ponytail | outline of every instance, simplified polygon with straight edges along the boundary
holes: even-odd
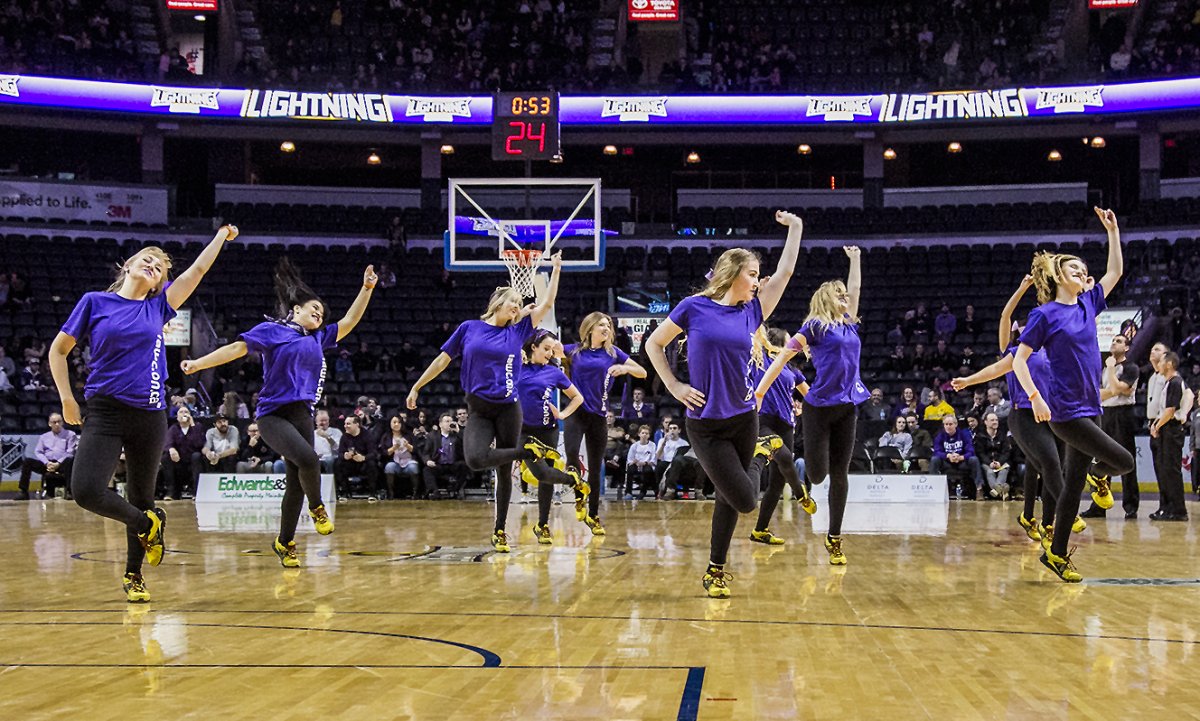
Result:
[[[1068,254],[1059,254],[1047,252],[1038,252],[1033,259],[1030,274],[1037,292],[1037,299],[1040,305],[1046,303],[1056,298],[1058,284],[1062,278],[1062,268],[1066,263],[1080,259],[1076,256]]]
[[[299,270],[290,260],[287,256],[282,256],[277,264],[274,273],[274,287],[278,304],[279,319],[286,320],[290,318],[294,306],[306,304],[313,301],[320,303],[322,307],[322,320],[328,315],[327,308],[321,299],[303,280]]]

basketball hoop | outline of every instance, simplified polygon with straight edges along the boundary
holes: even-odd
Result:
[[[530,249],[505,249],[500,251],[500,258],[509,270],[512,287],[519,292],[526,298],[532,298],[536,296],[534,285],[534,278],[541,264],[542,251]]]

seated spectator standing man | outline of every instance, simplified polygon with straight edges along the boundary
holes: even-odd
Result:
[[[1136,423],[1134,404],[1140,373],[1137,363],[1127,358],[1129,342],[1125,335],[1118,334],[1112,338],[1110,349],[1111,353],[1106,363],[1100,395],[1102,408],[1101,425],[1106,434],[1137,458],[1135,441]],[[1136,463],[1134,469],[1122,477],[1122,504],[1126,519],[1136,519],[1140,501]],[[1106,511],[1093,504],[1080,515],[1086,518],[1105,517]]]
[[[933,446],[933,438],[929,432],[920,426],[920,422],[915,414],[909,413],[905,417],[907,431],[912,438],[912,445],[908,458],[917,460],[918,469],[924,472],[929,470]]]
[[[946,417],[955,415],[955,409],[950,404],[946,402],[940,390],[935,388],[930,390],[930,404],[926,406],[924,413],[924,420],[928,421],[933,420],[933,421],[942,420]]]
[[[859,407],[859,420],[862,426],[860,431],[864,437],[873,438],[877,437],[888,430],[890,420],[893,416],[891,407],[885,403],[882,388],[876,388],[871,391],[871,397]]]
[[[1001,430],[998,415],[993,411],[988,411],[983,418],[983,425],[973,436],[974,445],[986,485],[990,496],[1003,500],[1009,500],[1010,485],[1007,481],[1012,460],[1012,443],[1007,433]]]
[[[193,491],[204,461],[203,453],[206,443],[205,433],[195,424],[191,411],[185,406],[180,406],[176,412],[177,424],[168,428],[165,452],[161,467],[164,484],[163,500],[173,500]]]
[[[948,305],[944,303],[935,319],[934,323],[935,339],[951,342],[953,339],[957,329],[957,318],[951,311]]]
[[[627,457],[626,492],[626,500],[632,500],[633,484],[637,483],[640,489],[638,500],[643,500],[649,486],[657,499],[658,493],[658,484],[655,479],[656,463],[656,448],[651,439],[651,429],[649,425],[641,425],[638,429],[638,440],[630,447]]]
[[[1155,466],[1160,492],[1160,509],[1148,516],[1155,521],[1188,521],[1185,499],[1182,473],[1183,423],[1195,397],[1189,398],[1177,370],[1180,360],[1174,352],[1166,352],[1159,364],[1160,371],[1166,380],[1163,396],[1163,411],[1151,424],[1151,437],[1158,439]]]
[[[680,450],[688,447],[689,443],[681,437],[681,429],[678,423],[672,420],[667,427],[667,431],[658,442],[656,448],[656,465],[655,472],[660,481],[658,495],[660,499],[664,498],[668,485],[666,481],[666,472]]]
[[[959,429],[957,418],[950,414],[943,418],[943,430],[933,439],[933,453],[931,472],[935,474],[946,473],[948,482],[953,484],[956,498],[961,499],[965,497],[972,500],[976,499],[976,480],[980,474],[980,468],[970,433]]]
[[[988,404],[984,413],[995,413],[1000,421],[1005,422],[1012,410],[1011,402],[1003,397],[1003,393],[1001,389],[994,386],[988,389],[987,394]]]
[[[335,492],[341,501],[349,498],[349,477],[356,476],[361,478],[368,491],[368,500],[377,500],[377,490],[375,453],[376,449],[357,416],[346,416],[344,424],[345,431],[339,444],[337,461],[334,466]]]
[[[219,413],[215,418],[214,427],[209,429],[206,434],[206,440],[203,453],[210,471],[229,473],[236,469],[237,458],[240,446],[240,435],[238,429],[230,424],[229,417]]]
[[[49,415],[48,423],[50,430],[40,436],[35,449],[35,457],[23,459],[17,500],[30,500],[28,492],[31,474],[36,472],[42,475],[42,497],[48,498],[53,496],[53,486],[60,485],[70,488],[71,469],[76,450],[78,439],[74,432],[65,428],[63,418],[59,413]]]
[[[318,410],[315,415],[314,449],[320,459],[323,473],[332,473],[342,435],[342,430],[330,426],[330,418],[327,410]]]
[[[247,441],[241,445],[237,455],[236,472],[241,473],[271,473],[274,469],[275,462],[279,460],[279,455],[269,447],[260,435],[257,423],[251,423],[247,428]]]
[[[424,474],[426,493],[432,495],[437,491],[441,480],[447,480],[447,488],[452,496],[462,498],[467,479],[467,470],[460,434],[454,430],[454,420],[450,413],[442,413],[438,419],[437,429],[427,435],[423,456],[425,460]]]
[[[635,388],[632,392],[632,400],[627,406],[622,408],[621,417],[622,421],[628,423],[632,422],[649,423],[653,421],[655,417],[655,409],[653,405],[645,401],[645,391],[641,388]]]

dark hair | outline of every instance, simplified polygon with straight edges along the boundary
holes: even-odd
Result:
[[[280,319],[290,319],[293,307],[298,305],[302,306],[312,301],[317,301],[322,307],[322,325],[328,316],[327,307],[323,301],[303,280],[299,270],[290,260],[287,256],[283,256],[277,263],[274,274],[274,286],[278,304],[278,311]]]
[[[536,329],[532,336],[525,344],[523,350],[527,357],[531,357],[532,349],[536,346],[543,342],[548,338],[552,338],[558,341],[558,336],[551,331],[544,329]]]
[[[1178,370],[1180,363],[1180,357],[1174,351],[1169,351],[1163,355],[1162,362],[1171,364],[1172,368]]]
[[[455,420],[454,416],[449,412],[443,412],[437,416],[437,422],[439,426],[443,418],[447,418],[451,420]]]

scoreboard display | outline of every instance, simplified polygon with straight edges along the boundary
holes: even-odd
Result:
[[[527,92],[523,93],[499,93],[493,99],[492,160],[550,160],[561,153],[559,110],[559,95],[552,92]]]

